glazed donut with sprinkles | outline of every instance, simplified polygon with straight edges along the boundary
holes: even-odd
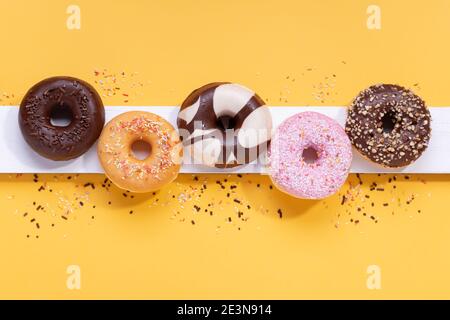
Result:
[[[135,192],[149,192],[157,190],[174,180],[177,176],[180,169],[182,157],[182,148],[178,134],[171,124],[159,116],[150,112],[133,111],[123,113],[112,119],[105,127],[100,137],[98,145],[98,156],[107,176],[120,188]],[[137,141],[145,141],[151,148],[149,156],[142,160],[135,157],[132,151],[132,144]]]
[[[340,188],[347,178],[352,160],[351,144],[343,128],[334,120],[322,114],[315,112],[302,112],[288,118],[282,122],[275,132],[270,147],[270,157],[269,175],[274,184],[281,190],[295,197],[306,199],[319,199],[327,197],[333,194]]]

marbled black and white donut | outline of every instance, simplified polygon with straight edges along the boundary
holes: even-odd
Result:
[[[272,120],[270,112],[260,97],[249,89],[241,85],[232,83],[217,82],[208,84],[193,91],[184,101],[179,112],[177,122],[184,145],[190,151],[191,159],[195,163],[222,168],[229,168],[253,162],[266,152],[272,129]]]

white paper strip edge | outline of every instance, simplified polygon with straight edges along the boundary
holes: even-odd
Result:
[[[35,153],[25,142],[19,129],[17,116],[18,106],[0,106],[1,137],[0,142],[0,173],[104,173],[98,160],[95,145],[87,152],[79,158],[68,161],[52,161],[44,158]],[[383,168],[364,159],[355,150],[351,172],[356,173],[432,173],[439,174],[450,173],[450,107],[430,107],[432,118],[432,136],[429,146],[422,156],[412,165],[398,169],[391,169]],[[299,112],[308,111],[315,111],[326,115],[336,120],[343,126],[346,118],[346,107],[338,106],[309,106],[281,107],[270,107],[275,128],[285,119]],[[160,115],[176,127],[176,120],[179,108],[175,106],[106,106],[106,122],[121,113],[134,110],[147,111]],[[190,164],[184,164],[181,169],[181,173],[265,173],[265,168],[258,164],[250,164],[231,169],[219,169]]]

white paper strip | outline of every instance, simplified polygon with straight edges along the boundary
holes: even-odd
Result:
[[[82,156],[76,159],[68,161],[52,161],[44,158],[35,153],[25,142],[20,131],[17,118],[18,107],[12,106],[0,106],[0,115],[1,131],[0,148],[1,152],[0,161],[0,173],[104,173],[97,158],[96,145]],[[432,123],[432,137],[428,148],[418,161],[407,167],[399,169],[385,169],[368,161],[355,152],[351,172],[356,173],[450,173],[450,107],[431,107]],[[333,106],[319,107],[295,106],[297,107],[270,107],[275,128],[287,117],[303,111],[314,111],[322,113],[336,120],[344,126],[346,115],[346,108]],[[136,110],[153,112],[163,117],[176,127],[176,120],[179,107],[169,106],[106,106],[106,117],[107,121],[119,114],[127,111]],[[250,164],[232,169],[218,169],[195,165],[182,165],[181,173],[265,173],[265,168],[258,164]]]

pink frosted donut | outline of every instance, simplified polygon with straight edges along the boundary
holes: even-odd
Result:
[[[281,190],[295,197],[309,199],[320,199],[332,195],[340,188],[347,178],[352,160],[352,151],[351,144],[344,130],[335,120],[316,112],[303,112],[292,116],[282,122],[273,135],[270,148],[269,163],[269,174],[274,184]]]

